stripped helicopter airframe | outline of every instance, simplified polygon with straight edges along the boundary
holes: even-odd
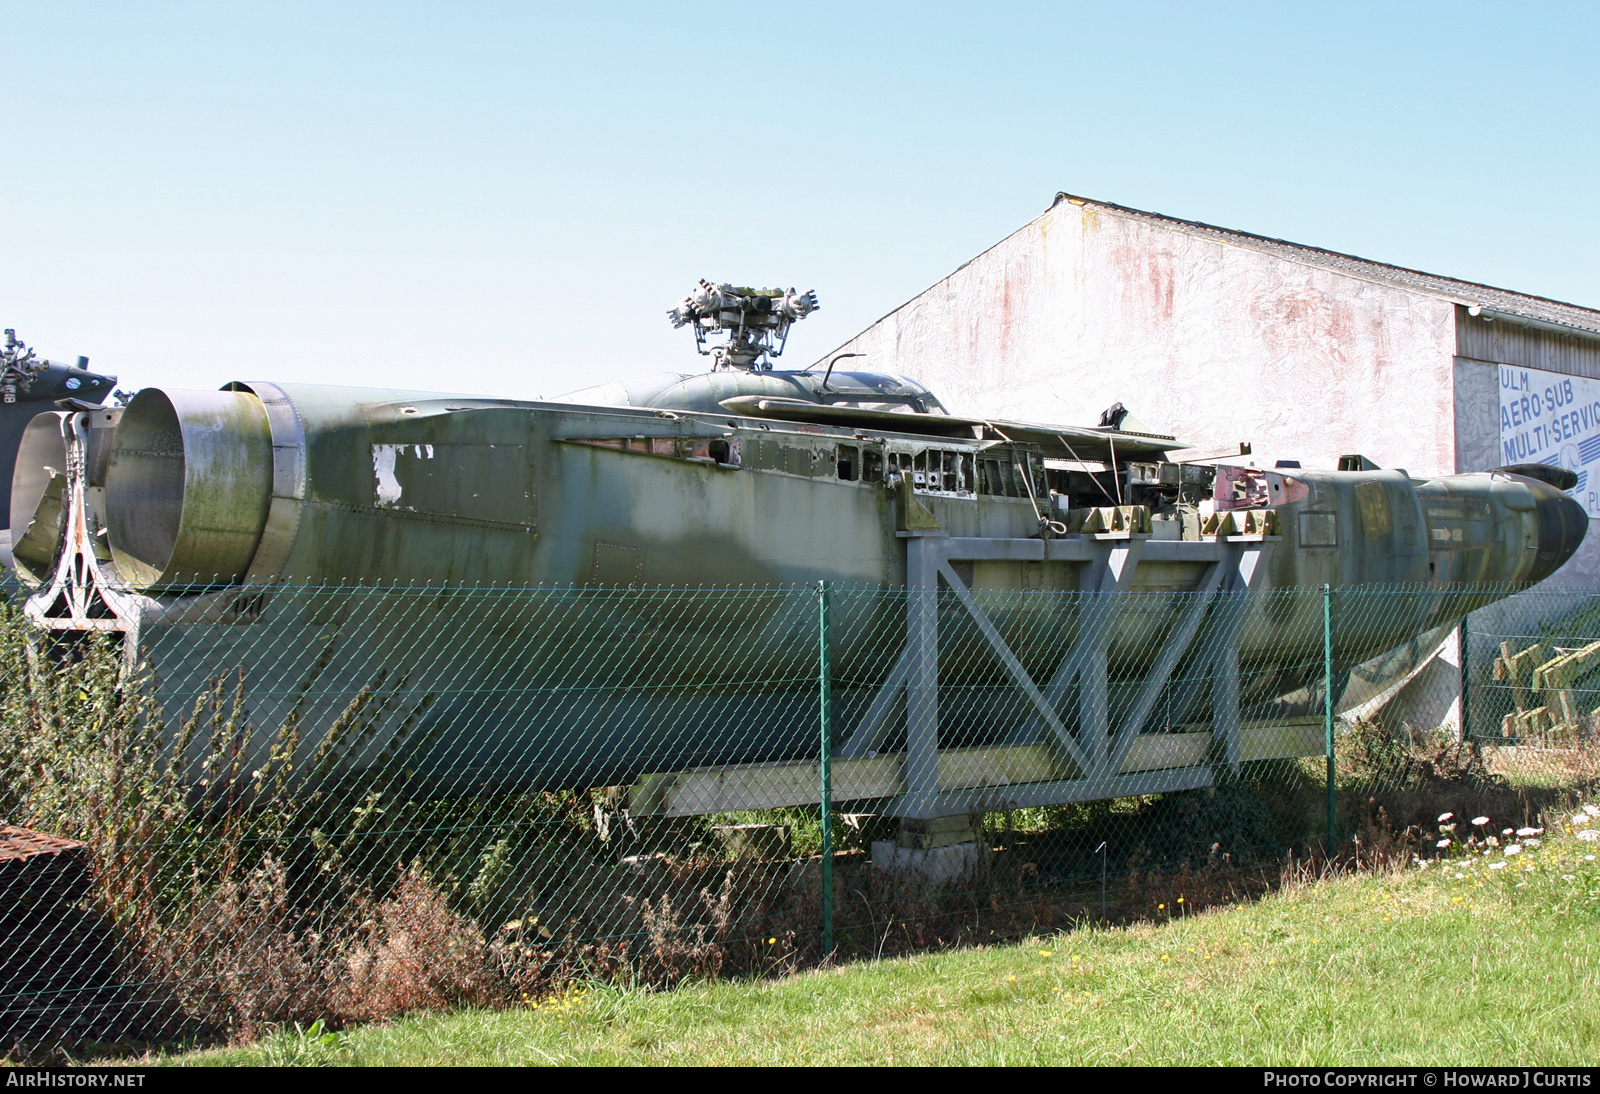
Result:
[[[474,682],[429,711],[431,771],[446,785],[577,787],[625,783],[651,772],[801,759],[814,751],[815,712],[791,694],[716,683],[743,649],[805,661],[811,649],[778,640],[803,623],[816,582],[858,591],[841,621],[836,665],[872,685],[840,692],[842,754],[898,749],[918,734],[882,713],[884,689],[918,687],[919,669],[1051,682],[1027,691],[1039,739],[1064,749],[1050,786],[1106,774],[1109,797],[1154,723],[1152,695],[1166,695],[1167,729],[1193,723],[1215,698],[1191,693],[1171,715],[1172,643],[1211,627],[1227,594],[1400,585],[1415,591],[1381,622],[1340,633],[1341,689],[1355,667],[1406,644],[1434,643],[1469,610],[1548,577],[1577,550],[1589,523],[1555,467],[1523,467],[1422,479],[1353,458],[1339,470],[1272,468],[1176,457],[1192,446],[1141,424],[1119,404],[1091,428],[952,415],[927,388],[907,377],[833,367],[787,371],[771,367],[793,324],[818,308],[815,294],[704,283],[669,313],[713,358],[713,368],[590,387],[550,401],[248,380],[212,392],[146,388],[122,408],[70,408],[34,421],[22,440],[10,518],[30,618],[52,630],[119,630],[162,665],[201,664],[246,631],[269,634],[278,655],[243,666],[260,695],[291,695],[316,661],[329,613],[293,591],[351,584],[440,588],[563,588],[627,614],[625,590],[736,587],[773,593],[710,624],[683,610],[666,626],[588,630],[594,662],[637,661],[640,683],[596,703],[548,676],[573,627],[546,620],[535,633],[519,629],[516,598],[484,599],[474,610],[484,653],[463,661],[460,622],[435,599],[411,606],[434,624],[375,630],[348,640],[363,650],[326,671],[416,674],[448,661]],[[1308,598],[1237,628],[1230,650],[1254,681],[1229,718],[1311,702],[1316,683],[1283,653],[1321,634],[1320,606]],[[917,636],[916,594],[944,589],[981,614],[999,646],[1049,614],[1062,639],[975,667],[951,665]],[[1016,711],[939,730],[972,746],[1016,741]],[[1170,597],[1162,611],[1090,613],[1087,594]],[[711,682],[699,691],[667,684],[641,647],[670,641],[674,670]],[[358,769],[395,743],[380,732],[347,762]],[[159,678],[173,701],[195,682],[171,671]],[[1089,702],[1088,666],[1099,665],[1099,703]],[[960,804],[922,796],[923,813]],[[270,725],[274,700],[255,707]]]

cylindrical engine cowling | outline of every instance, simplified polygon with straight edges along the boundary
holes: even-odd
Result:
[[[166,391],[151,388],[137,394],[119,422],[106,474],[105,514],[109,541],[117,573],[132,587],[146,590],[235,583],[246,574],[264,529],[271,491],[272,451],[267,415],[256,395],[227,391]]]

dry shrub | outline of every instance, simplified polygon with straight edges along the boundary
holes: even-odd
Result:
[[[452,909],[445,893],[417,863],[399,871],[391,894],[378,901],[357,897],[348,911],[365,917],[360,924],[345,923],[326,935],[309,928],[291,903],[283,865],[269,856],[240,883],[225,882],[218,893],[176,910],[167,927],[147,921],[131,934],[140,964],[155,981],[172,986],[186,1015],[234,1039],[248,1041],[275,1027],[323,1020],[332,1025],[397,1017],[415,1011],[505,1004],[511,998],[510,981],[475,922]]]
[[[242,671],[216,677],[170,733],[154,700],[150,672],[127,667],[116,639],[94,634],[33,651],[31,632],[14,612],[0,607],[0,813],[7,821],[83,840],[91,852],[91,888],[81,910],[91,923],[80,932],[110,938],[109,957],[73,971],[71,992],[15,1018],[0,1006],[0,1042],[52,1050],[70,1042],[129,1043],[224,1036],[248,1040],[277,1025],[395,1016],[408,1010],[501,1000],[506,995],[477,925],[449,909],[447,894],[415,866],[380,884],[356,867],[376,867],[397,844],[373,821],[391,808],[394,828],[406,828],[416,807],[339,783],[330,776],[342,747],[360,747],[390,703],[392,688],[364,687],[333,723],[302,773],[294,770],[295,747],[305,729],[296,713],[270,734],[266,758],[250,744],[262,738],[248,718]],[[66,1011],[82,1005],[87,991],[96,993],[99,1021],[85,1024]],[[403,742],[416,711],[410,712],[396,739]],[[58,952],[41,954],[46,961],[70,959]]]
[[[669,988],[688,978],[714,980],[722,973],[727,956],[725,944],[732,918],[732,895],[735,872],[728,870],[720,894],[714,896],[709,889],[702,889],[698,896],[710,920],[686,928],[680,923],[669,896],[663,895],[655,908],[648,899],[641,905],[641,913],[651,944],[651,952],[642,971],[647,982]]]
[[[1481,743],[1474,739],[1459,741],[1445,731],[1392,733],[1379,726],[1362,723],[1340,739],[1337,813],[1342,834],[1341,854],[1367,858],[1377,867],[1397,857],[1404,859],[1435,840],[1436,817],[1448,812],[1468,817],[1483,814],[1513,826],[1531,823],[1537,816],[1571,794],[1576,784],[1569,778],[1554,778],[1541,785],[1531,782],[1513,783],[1495,768]]]
[[[368,936],[349,948],[343,960],[344,972],[331,1013],[344,1020],[389,1018],[417,1010],[439,1010],[457,1006],[491,1006],[506,1002],[509,985],[497,969],[481,929],[474,921],[452,909],[443,891],[433,883],[417,862],[402,870],[391,895],[377,905]]]
[[[127,937],[133,951],[130,961],[154,981],[169,987],[190,1019],[212,1029],[223,1030],[248,1041],[270,1026],[327,1014],[334,995],[332,952],[337,949],[314,932],[298,929],[282,863],[267,855],[241,882],[230,878],[211,891],[197,878],[191,903],[155,914],[139,914],[128,924]]]
[[[1432,838],[1417,824],[1398,825],[1391,819],[1386,805],[1370,800],[1367,808],[1360,817],[1360,826],[1341,847],[1341,854],[1355,869],[1381,872],[1400,868],[1409,863],[1423,842]]]

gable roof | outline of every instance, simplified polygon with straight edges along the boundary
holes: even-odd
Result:
[[[1090,206],[1124,216],[1158,222],[1176,230],[1333,271],[1350,276],[1444,298],[1463,304],[1571,329],[1576,333],[1600,334],[1600,310],[1391,265],[1333,251],[1136,209],[1062,192],[1053,201],[1052,208],[1064,201]]]

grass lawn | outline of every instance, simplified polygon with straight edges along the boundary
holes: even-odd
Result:
[[[325,1063],[416,1065],[592,1063],[599,1064],[1593,1064],[1600,1056],[1596,958],[1600,955],[1600,842],[1575,839],[1571,822],[1509,855],[1494,846],[1392,874],[1350,876],[1288,887],[1254,904],[1186,916],[1180,906],[1151,910],[1155,921],[1125,928],[1083,930],[1012,944],[813,971],[778,981],[698,985],[658,994],[596,986],[514,1012],[469,1011],[419,1017],[322,1036],[280,1034],[252,1047],[194,1053],[170,1061],[185,1064]]]

